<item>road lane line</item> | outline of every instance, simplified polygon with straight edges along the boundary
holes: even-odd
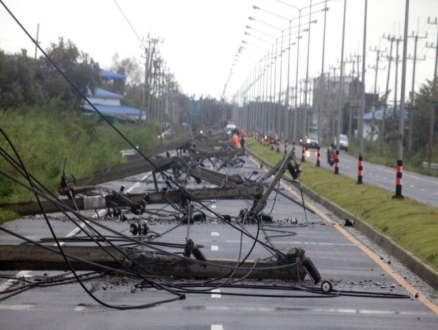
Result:
[[[211,251],[218,251],[219,249],[217,245],[212,245],[211,247]]]
[[[140,182],[136,182],[136,183],[126,190],[126,193],[128,193],[132,191],[134,189],[141,185]]]
[[[221,298],[221,293],[220,295],[221,290],[219,289],[215,289],[211,290],[212,294],[211,293],[211,298]]]
[[[11,305],[4,305],[0,304],[0,310],[36,310],[35,305],[29,304]]]
[[[361,250],[369,257],[374,261],[384,270],[396,281],[403,287],[411,294],[415,296],[419,291],[412,286],[402,277],[385,262],[380,259],[380,257],[370,250],[363,244],[360,242],[337,223],[332,220],[325,214],[316,207],[311,201],[307,201],[306,206],[310,208],[324,220],[333,225],[340,233]],[[438,306],[432,302],[422,295],[416,298],[435,313],[438,314]],[[296,192],[290,188],[288,184],[281,182],[281,185],[285,187],[293,196],[299,200],[301,199],[301,196]],[[258,163],[255,159],[251,157],[251,158],[256,164]],[[267,172],[267,168],[263,168],[264,171]]]
[[[223,326],[221,325],[220,325],[215,324],[211,325],[211,330],[223,330]]]

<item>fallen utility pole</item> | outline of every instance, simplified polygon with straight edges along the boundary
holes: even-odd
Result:
[[[307,258],[303,255],[292,255],[289,260],[281,262],[260,260],[256,261],[248,260],[236,267],[239,263],[237,260],[223,259],[209,259],[207,263],[192,259],[173,256],[161,256],[148,252],[136,252],[125,248],[125,252],[142,267],[124,268],[120,265],[130,264],[124,255],[114,247],[106,247],[107,253],[101,247],[87,246],[63,246],[63,251],[72,266],[76,271],[101,270],[122,270],[126,272],[147,273],[154,276],[168,276],[186,278],[215,278],[229,275],[236,268],[233,278],[239,278],[246,276],[251,279],[277,279],[297,281],[303,281],[307,273],[304,267],[299,263],[300,259]],[[70,270],[63,257],[56,248],[39,245],[4,245],[0,251],[0,270],[19,270],[66,271]],[[115,257],[111,257],[109,253]]]
[[[117,180],[131,176],[156,170],[156,167],[160,169],[166,169],[170,168],[172,164],[179,160],[186,162],[204,157],[218,157],[236,155],[240,153],[240,149],[234,149],[236,150],[224,151],[216,151],[205,154],[193,154],[189,156],[172,157],[152,160],[154,165],[143,159],[137,160],[122,164],[115,165],[101,170],[86,178],[77,179],[74,186],[76,187],[96,185],[111,181]]]
[[[125,194],[123,199],[115,193],[104,196],[88,196],[76,198],[74,200],[66,199],[60,200],[64,205],[70,209],[87,210],[104,209],[118,207],[130,207],[138,205],[143,202],[146,194]],[[257,185],[243,186],[243,185],[231,187],[219,188],[213,188],[187,189],[186,191],[196,200],[226,199],[245,198],[253,198],[263,194],[263,185]],[[181,203],[181,192],[177,190],[169,190],[160,192],[148,192],[148,197],[147,204],[162,204],[170,202],[177,203]],[[29,215],[41,214],[42,212],[37,202],[31,201],[12,204],[5,204],[1,206],[2,209],[12,211],[22,216]],[[49,213],[62,212],[52,201],[42,201],[41,204],[45,213]]]

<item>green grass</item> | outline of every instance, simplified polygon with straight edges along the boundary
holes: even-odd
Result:
[[[94,119],[83,116],[80,112],[71,110],[59,110],[46,107],[26,109],[0,111],[0,126],[9,138],[20,156],[28,171],[54,193],[59,183],[65,159],[66,159],[66,170],[69,180],[72,181],[72,174],[76,178],[84,177],[101,168],[126,161],[120,154],[121,149],[131,149],[130,145],[125,141],[105,122],[99,122]],[[135,145],[139,145],[142,150],[150,149],[158,144],[157,136],[160,125],[156,123],[149,123],[139,126],[115,126]],[[11,203],[33,199],[33,194],[19,186],[0,174],[0,203]],[[0,157],[0,168],[18,178],[23,182],[27,181],[7,161]],[[16,159],[11,146],[3,135],[0,135],[0,146]],[[12,219],[17,216],[8,212],[0,212],[0,223]]]
[[[425,263],[438,270],[438,208],[423,204],[408,198],[402,199],[392,199],[393,193],[365,183],[358,186],[355,179],[341,175],[335,175],[331,170],[316,166],[312,163],[302,163],[301,167],[303,171],[300,176],[301,183],[305,186],[366,222],[376,229],[389,237],[398,244],[411,252]],[[275,164],[284,156],[263,146],[253,139],[247,139],[246,146],[250,151],[271,164]]]

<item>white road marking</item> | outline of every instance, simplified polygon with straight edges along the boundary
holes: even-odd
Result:
[[[212,245],[211,247],[211,251],[218,251],[219,249],[217,245]]]
[[[215,289],[211,290],[212,294],[211,293],[211,298],[221,298],[220,289]]]
[[[350,243],[323,243],[307,242],[303,242],[283,241],[273,241],[274,244],[293,244],[312,245],[332,246],[355,246],[354,244]],[[220,240],[220,242],[227,243],[240,243],[240,240]],[[198,241],[201,242],[211,242],[211,240],[202,240],[202,239]],[[247,240],[243,240],[243,243],[248,243],[251,241]]]
[[[223,326],[221,325],[211,325],[211,330],[223,330]]]
[[[221,235],[217,232],[213,232],[212,231],[211,236],[219,236]]]
[[[126,193],[128,193],[132,191],[134,189],[141,185],[140,182],[136,182],[136,183],[131,186],[131,187],[126,190]]]
[[[422,315],[431,315],[430,313],[424,312],[412,311],[414,312],[407,311],[385,310],[376,310],[354,309],[349,309],[343,308],[339,309],[331,308],[303,308],[303,309],[311,312],[322,313],[344,313],[351,314],[384,315],[413,315],[417,316]],[[290,308],[286,307],[275,308],[265,307],[239,307],[235,306],[231,307],[227,306],[205,306],[205,310],[210,311],[229,311],[231,310],[239,312],[266,312],[270,313],[275,312],[289,312],[295,309],[293,307]]]
[[[5,291],[9,289],[12,285],[16,283],[18,281],[15,279],[10,279],[4,283],[0,286],[0,293]],[[29,275],[30,271],[23,270],[25,271],[21,271],[16,274],[15,277],[19,278],[22,277],[32,277]]]
[[[0,310],[28,310],[35,309],[35,305],[28,304],[14,305],[4,305],[0,304]]]
[[[216,205],[212,205],[211,208],[216,208]]]
[[[85,227],[85,225],[89,223],[89,221],[85,221],[78,227],[77,227],[65,236],[67,238],[75,236],[81,229]],[[93,218],[95,218],[98,216],[100,217],[101,216],[107,211],[105,210],[100,210],[97,215],[94,215]],[[62,247],[65,243],[66,242],[61,242],[60,244]],[[56,243],[53,245],[56,246]]]
[[[85,307],[85,306],[77,306],[75,309],[75,311],[81,311],[86,308]]]

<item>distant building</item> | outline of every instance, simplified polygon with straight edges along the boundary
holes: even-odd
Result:
[[[316,125],[322,128],[322,134],[324,137],[333,136],[337,129],[337,123],[339,112],[339,102],[340,90],[339,85],[341,80],[339,76],[322,75],[314,79],[313,90],[313,110],[311,123]],[[353,129],[352,124],[352,118],[359,112],[361,105],[361,99],[362,83],[357,77],[344,77],[342,91],[342,109],[345,110],[341,119],[343,121],[341,124],[341,133],[345,134],[349,132]],[[371,111],[371,107],[377,105],[378,95],[370,94],[365,94],[365,100],[366,108],[365,112]],[[318,112],[320,105],[322,112],[321,124],[318,123]]]
[[[115,93],[117,84],[125,80],[127,78],[123,75],[106,70],[101,70],[100,77],[106,81],[108,87],[108,81],[112,81],[113,88],[112,92],[98,87],[93,95],[89,89],[87,97],[92,104],[92,106],[86,102],[82,107],[83,111],[90,115],[98,115],[93,107],[93,106],[100,112],[105,115],[105,117],[111,120],[129,124],[133,124],[138,120],[146,120],[146,111],[127,106],[120,104],[123,97],[122,95]]]

